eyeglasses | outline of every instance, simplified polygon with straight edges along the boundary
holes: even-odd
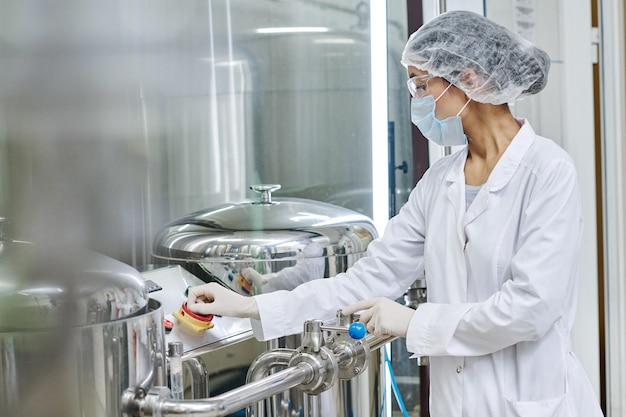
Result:
[[[426,95],[428,88],[428,81],[435,77],[429,74],[424,74],[411,77],[407,81],[407,86],[410,93],[413,98],[420,98]]]

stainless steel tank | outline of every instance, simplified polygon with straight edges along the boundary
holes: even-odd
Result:
[[[123,391],[129,387],[142,386],[147,389],[154,384],[164,382],[164,330],[162,309],[157,301],[148,298],[144,281],[136,270],[116,260],[94,252],[40,247],[24,242],[11,242],[5,239],[0,257],[0,416],[88,416],[92,417],[121,416],[121,399]]]
[[[281,185],[255,185],[250,188],[260,193],[260,199],[228,203],[193,213],[170,223],[159,231],[154,241],[153,254],[156,263],[179,264],[206,282],[217,281],[240,293],[247,294],[267,292],[278,289],[291,289],[304,282],[314,279],[331,277],[345,271],[357,260],[366,255],[367,246],[378,235],[370,218],[351,210],[323,202],[297,198],[273,198],[271,193],[279,189]],[[262,279],[249,285],[240,278],[240,271],[248,266],[262,275]]]
[[[279,189],[281,185],[265,184],[249,187],[260,194],[259,198],[224,204],[196,212],[168,224],[159,231],[153,244],[153,256],[156,263],[180,265],[204,281],[215,281],[245,295],[257,294],[282,289],[291,289],[302,283],[315,279],[328,278],[344,272],[366,253],[368,244],[378,236],[371,219],[357,212],[331,204],[299,198],[273,197],[271,193]],[[353,380],[340,382],[330,391],[322,394],[321,415],[369,415],[371,410],[380,410],[383,387],[380,356],[372,355],[366,372]],[[298,415],[302,395],[292,391],[289,397],[275,400],[269,415]],[[299,334],[268,342],[268,349],[285,348],[295,349],[300,346]],[[243,268],[251,268],[256,271],[259,278],[251,283],[240,275]]]

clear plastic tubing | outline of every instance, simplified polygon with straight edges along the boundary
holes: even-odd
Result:
[[[182,342],[168,342],[168,355],[170,374],[170,387],[172,399],[184,399],[183,370],[182,366],[183,344]]]

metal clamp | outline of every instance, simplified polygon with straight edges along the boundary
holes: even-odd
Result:
[[[322,326],[323,330],[329,331],[330,335],[326,339],[326,345],[333,353],[337,359],[338,365],[338,375],[339,379],[346,380],[350,379],[362,373],[366,368],[370,354],[370,348],[368,344],[363,342],[364,331],[357,341],[350,332],[352,324],[357,323],[359,316],[354,314],[349,316],[344,316],[340,309],[337,313],[337,326]]]
[[[309,365],[313,373],[309,381],[302,383],[298,388],[308,394],[315,395],[319,394],[331,388],[337,380],[338,376],[338,364],[332,352],[329,348],[322,346],[319,351],[314,354],[302,351],[298,351],[290,360],[288,366],[293,367],[304,364]]]

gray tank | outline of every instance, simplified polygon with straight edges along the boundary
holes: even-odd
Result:
[[[143,278],[136,270],[116,260],[94,252],[43,247],[25,242],[17,242],[4,239],[0,261],[0,416],[121,416],[121,394],[129,387],[142,386],[146,388],[164,381],[164,337],[163,312],[158,301],[148,299]]]

